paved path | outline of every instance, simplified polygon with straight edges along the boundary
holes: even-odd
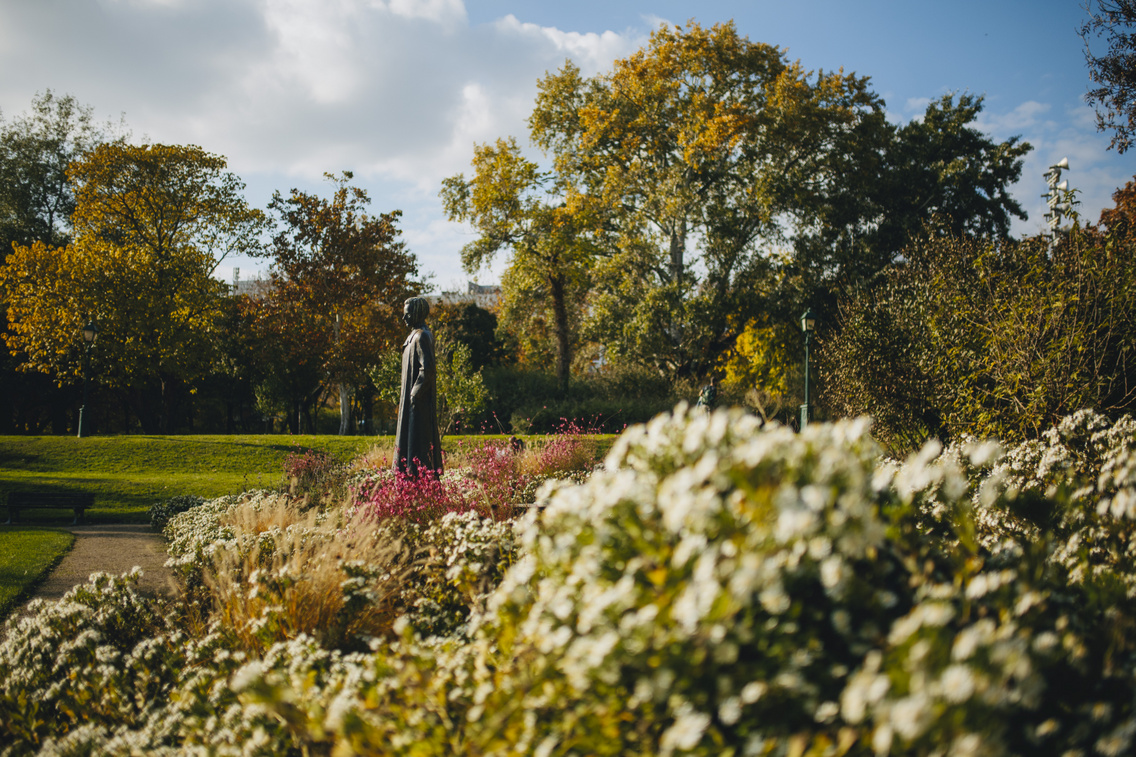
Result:
[[[33,598],[57,600],[76,585],[85,583],[91,573],[100,571],[117,575],[130,571],[135,565],[143,569],[143,576],[138,585],[139,590],[148,594],[172,598],[180,594],[181,588],[172,571],[164,566],[167,556],[164,539],[148,525],[142,524],[73,525],[66,528],[77,536],[71,550],[38,588]],[[27,606],[26,602],[12,613],[11,618],[16,619],[26,616]],[[6,623],[0,620],[0,641],[4,641]]]
[[[162,537],[147,524],[107,524],[103,525],[78,525],[67,528],[77,537],[72,549],[38,588],[35,597],[56,600],[77,584],[85,583],[91,573],[100,571],[118,575],[129,571],[135,566],[141,567],[144,573],[138,587],[143,592],[170,597],[176,596],[180,588],[173,574],[164,564],[168,557]]]

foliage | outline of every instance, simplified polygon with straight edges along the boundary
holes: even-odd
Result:
[[[24,527],[7,527],[0,531],[0,619],[6,618],[19,602],[28,597],[33,589],[63,557],[73,545],[74,535],[64,531]]]
[[[430,314],[431,328],[439,344],[464,343],[469,349],[472,369],[478,371],[484,367],[498,364],[506,359],[505,347],[497,336],[498,319],[495,313],[472,303],[449,304],[440,302],[432,305]]]
[[[40,241],[14,249],[0,273],[0,285],[8,292],[9,349],[24,356],[22,368],[52,374],[61,383],[71,383],[81,376],[81,328],[91,319],[99,325],[95,371],[98,382],[113,386],[133,386],[201,376],[209,363],[223,285],[211,276],[226,255],[256,253],[264,215],[248,206],[240,195],[243,185],[225,167],[224,159],[191,146],[103,144],[69,167],[68,177],[75,186],[77,208],[71,217],[76,241],[64,247],[51,247]],[[156,427],[145,408],[139,408],[145,428]]]
[[[199,506],[206,501],[204,497],[193,495],[179,495],[154,504],[149,510],[150,524],[156,530],[162,531],[173,516]]]
[[[438,361],[438,412],[442,433],[448,433],[457,426],[468,425],[470,420],[481,416],[488,403],[488,393],[480,369],[474,369],[471,350],[465,343],[456,342],[452,345],[441,345],[443,359]]]
[[[58,96],[47,90],[33,97],[31,111],[6,124],[0,119],[0,255],[7,256],[13,245],[27,246],[39,241],[53,247],[65,245],[70,241],[71,215],[75,208],[75,195],[66,173],[69,165],[82,157],[97,144],[111,139],[111,125],[97,126],[93,120],[93,109],[82,105],[70,95]]]
[[[483,431],[520,434],[538,433],[545,434],[555,433],[564,418],[603,433],[618,433],[630,424],[647,421],[656,414],[669,410],[684,394],[681,387],[655,372],[631,365],[606,365],[602,370],[585,373],[574,380],[566,396],[561,393],[555,376],[547,372],[516,366],[503,366],[482,370],[490,396],[488,417],[481,423]]]
[[[317,506],[341,501],[346,491],[348,468],[344,462],[323,451],[298,449],[284,458],[283,473],[289,493],[298,500],[301,507]]]
[[[1131,61],[1136,50],[1136,37],[1132,31],[1136,21],[1136,3],[1131,0],[1099,0],[1095,11],[1091,0],[1085,6],[1089,16],[1079,30],[1085,45],[1085,56],[1093,86],[1088,91],[1088,102],[1096,108],[1098,131],[1113,130],[1113,135],[1110,147],[1123,154],[1130,146],[1133,135],[1136,131],[1136,68]],[[1103,36],[1107,40],[1108,51],[1099,55],[1093,51],[1092,41]]]
[[[934,445],[900,466],[882,461],[863,421],[811,426],[800,436],[780,427],[758,431],[755,420],[733,413],[687,416],[681,411],[630,431],[587,485],[550,490],[546,510],[520,524],[518,559],[464,638],[404,643],[370,659],[364,668],[375,680],[334,694],[338,709],[330,735],[321,709],[308,719],[308,733],[357,752],[381,747],[397,753],[552,754],[890,753],[895,754],[1068,752],[1121,754],[1131,747],[1133,725],[1130,645],[1123,630],[1132,620],[1132,601],[1107,590],[1107,582],[1070,586],[1048,548],[1024,537],[993,553],[980,548],[975,537],[985,526],[979,512],[1011,512],[1024,502],[995,467],[1001,457],[997,444],[966,443],[943,453]],[[254,701],[282,713],[296,693],[262,686]]]
[[[9,753],[26,754],[50,736],[59,736],[85,724],[103,728],[141,725],[150,701],[164,694],[180,666],[173,659],[181,655],[175,640],[163,635],[170,629],[164,615],[132,589],[135,574],[118,577],[93,573],[89,583],[74,588],[57,603],[34,599],[28,608],[29,615],[6,625],[6,637],[0,644],[0,740],[9,745]]]
[[[557,171],[570,183],[569,200],[590,207],[603,225],[606,255],[594,272],[597,288],[587,337],[607,345],[611,357],[646,364],[670,375],[701,374],[737,337],[729,318],[735,314],[756,314],[759,304],[752,298],[773,268],[766,250],[782,238],[785,225],[808,217],[810,199],[843,174],[836,165],[862,131],[885,128],[881,102],[867,89],[867,79],[841,73],[810,73],[788,60],[781,50],[740,37],[731,23],[706,29],[692,22],[686,28],[662,27],[654,32],[647,47],[616,63],[612,72],[585,80],[571,63],[540,81],[537,105],[530,119],[534,142],[553,155]]]
[[[356,485],[352,497],[356,506],[369,517],[379,520],[396,519],[417,523],[430,523],[449,513],[462,513],[476,509],[467,499],[461,481],[455,475],[445,474],[440,479],[428,474],[416,476],[398,470],[384,469],[367,477]]]
[[[1132,525],[1136,497],[1134,423],[1084,412],[1005,454],[997,442],[966,440],[944,449],[933,443],[901,463],[884,459],[864,420],[812,425],[799,434],[736,411],[694,412],[681,408],[624,434],[599,470],[581,485],[551,484],[540,493],[543,507],[511,526],[455,514],[427,526],[395,525],[381,538],[372,521],[340,520],[312,511],[301,516],[278,495],[206,503],[171,520],[171,552],[180,566],[243,565],[214,590],[244,600],[219,603],[239,634],[214,624],[194,639],[156,624],[119,581],[102,595],[97,613],[67,604],[41,605],[0,648],[0,702],[72,702],[87,716],[43,719],[33,739],[20,734],[25,716],[0,718],[16,755],[42,748],[89,754],[207,752],[443,754],[1007,754],[1128,754],[1136,735]],[[320,642],[295,626],[320,615],[302,604],[304,597],[356,595],[361,605],[386,602],[408,609],[364,654],[339,651],[360,641],[325,621]],[[394,536],[413,558],[383,581],[381,556],[363,583],[333,578],[351,549]],[[105,627],[140,614],[139,628],[92,654]],[[108,697],[90,697],[105,681],[116,687]],[[34,654],[56,657],[63,667],[40,664]]]
[[[556,372],[562,391],[566,392],[575,338],[575,325],[587,285],[587,272],[596,249],[586,233],[590,222],[585,210],[566,201],[563,183],[554,172],[542,172],[536,164],[523,156],[514,138],[474,147],[474,177],[468,181],[460,174],[444,180],[441,194],[449,219],[471,223],[480,236],[462,249],[463,266],[471,273],[488,263],[499,250],[508,249],[512,253],[509,267],[502,281],[505,321],[521,323],[535,317],[551,322],[555,340]]]
[[[309,404],[320,387],[310,369],[301,387],[290,382],[293,360],[304,362],[320,372],[318,381],[339,385],[341,414],[340,435],[349,433],[352,388],[364,382],[374,355],[398,342],[402,334],[399,318],[404,300],[417,292],[417,259],[406,249],[396,225],[400,211],[371,216],[365,212],[370,200],[365,190],[350,185],[353,174],[346,170],[341,176],[325,175],[336,187],[330,200],[293,189],[287,199],[277,191],[269,207],[285,226],[273,240],[273,285],[265,300],[265,325],[270,328],[278,314],[269,312],[285,310],[294,316],[284,321],[288,334],[273,335],[284,342],[282,354],[271,355],[270,370],[277,375],[291,402]],[[290,429],[299,430],[294,406],[289,414]]]
[[[1062,417],[1083,407],[1094,407],[1114,417],[1130,410],[1136,397],[1133,357],[1136,337],[1136,270],[1130,252],[1133,243],[1121,209],[1129,195],[1117,192],[1118,210],[1110,214],[1112,230],[1076,229],[1051,246],[1045,238],[997,244],[949,236],[932,237],[910,249],[907,262],[888,275],[887,282],[851,303],[843,313],[841,335],[821,347],[826,403],[838,414],[870,413],[878,419],[881,437],[900,448],[911,448],[930,435],[953,439],[964,433],[1013,441],[1036,437]]]

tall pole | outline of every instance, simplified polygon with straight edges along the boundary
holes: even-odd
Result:
[[[98,328],[95,322],[91,321],[83,328],[82,335],[85,346],[83,360],[83,398],[79,413],[77,436],[82,439],[86,434],[86,423],[85,412],[89,396],[90,351],[98,333]]]
[[[809,388],[810,350],[811,332],[806,331],[805,336],[805,351],[804,374],[804,403],[801,409],[801,427],[803,428],[808,424],[809,418],[809,401],[810,397]]]
[[[89,355],[91,346],[90,342],[86,342],[85,346],[83,364],[83,395],[82,402],[79,413],[77,437],[82,439],[85,435],[85,410],[88,402],[89,390]]]
[[[803,429],[808,425],[810,414],[809,372],[811,335],[815,328],[816,319],[810,308],[801,317],[801,328],[804,333],[805,341],[804,384],[804,403],[800,407],[800,428]]]

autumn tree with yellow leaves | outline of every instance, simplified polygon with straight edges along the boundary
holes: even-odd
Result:
[[[75,190],[75,210],[71,218],[73,242],[59,248],[41,242],[15,247],[0,272],[0,284],[8,298],[9,331],[6,337],[9,349],[22,359],[22,369],[50,374],[63,385],[79,378],[83,325],[91,320],[99,326],[95,373],[102,384],[131,388],[135,409],[146,431],[166,430],[165,398],[170,381],[191,381],[205,374],[211,363],[214,331],[225,286],[213,276],[219,263],[231,254],[258,255],[266,222],[263,212],[249,207],[241,195],[243,183],[226,169],[226,159],[193,146],[102,144],[69,167],[68,177]]]
[[[462,173],[444,180],[441,195],[450,220],[469,222],[480,235],[462,249],[463,265],[471,274],[492,260],[499,251],[508,251],[510,265],[503,279],[505,321],[521,324],[526,331],[537,321],[550,322],[555,342],[555,371],[562,392],[567,390],[576,329],[587,284],[589,267],[597,252],[588,229],[592,225],[585,206],[565,196],[565,188],[555,173],[542,170],[535,162],[525,157],[515,139],[500,139],[494,144],[476,145],[472,165],[475,173],[468,181]]]

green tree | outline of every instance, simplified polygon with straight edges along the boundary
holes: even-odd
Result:
[[[591,207],[604,232],[609,255],[597,265],[589,337],[606,345],[612,357],[630,359],[672,376],[704,374],[732,344],[749,318],[763,307],[758,295],[774,270],[773,247],[784,241],[788,230],[812,223],[810,212],[818,197],[845,180],[841,161],[861,134],[886,127],[881,100],[868,90],[867,79],[842,73],[807,72],[777,48],[748,41],[729,23],[707,29],[693,23],[684,28],[662,28],[653,33],[646,48],[615,64],[614,71],[585,80],[571,63],[540,81],[537,104],[530,121],[535,143],[552,154],[556,170],[569,182],[568,201]]]
[[[476,371],[487,365],[495,365],[505,360],[505,347],[497,336],[498,318],[494,313],[473,303],[466,302],[451,304],[439,303],[432,305],[430,314],[431,328],[438,342],[442,344],[465,344],[469,349],[472,368]]]
[[[441,351],[438,362],[438,412],[442,433],[449,433],[457,424],[468,423],[477,418],[486,408],[489,398],[488,392],[480,370],[473,367],[472,355],[469,346],[461,342],[456,342],[451,345],[439,344]]]
[[[6,256],[13,244],[30,245],[38,240],[55,247],[70,241],[71,215],[75,208],[74,188],[67,178],[67,167],[100,143],[111,141],[121,142],[123,137],[112,137],[113,126],[94,124],[92,108],[80,104],[70,94],[59,97],[47,90],[33,98],[31,110],[6,123],[0,118],[0,248]]]
[[[74,242],[57,248],[38,240],[30,246],[16,246],[0,273],[0,283],[9,298],[7,347],[22,358],[22,369],[52,374],[61,385],[79,378],[80,331],[88,319],[100,326],[97,349],[99,380],[107,385],[134,388],[135,407],[146,431],[167,430],[166,401],[170,382],[195,380],[206,371],[213,355],[213,334],[225,286],[212,276],[219,262],[231,253],[257,254],[265,219],[262,212],[249,208],[241,195],[243,184],[225,169],[225,159],[192,146],[102,144],[71,165],[67,175],[75,188],[76,206],[72,218]]]
[[[892,269],[882,284],[848,304],[839,335],[821,346],[826,404],[839,414],[871,414],[877,418],[877,432],[898,448],[911,449],[929,435],[947,439],[969,434],[1012,440],[1034,438],[1067,415],[1088,406],[1116,418],[1136,406],[1136,261],[1130,220],[1136,213],[1136,183],[1116,192],[1117,207],[1102,214],[1102,227],[1076,228],[1053,245],[1047,237],[1014,242],[933,233],[908,249],[905,263]]]
[[[1088,91],[1088,102],[1096,108],[1098,131],[1113,130],[1113,135],[1110,147],[1123,154],[1129,147],[1136,130],[1136,25],[1136,0],[1098,0],[1096,11],[1091,0],[1085,6],[1089,15],[1079,31],[1085,45],[1085,56],[1093,86]],[[1092,41],[1102,37],[1107,41],[1107,51],[1099,55],[1093,51]]]
[[[510,250],[509,270],[503,283],[504,309],[507,316],[520,320],[535,313],[551,322],[555,340],[556,372],[562,393],[567,390],[574,342],[572,310],[577,309],[587,286],[588,269],[596,250],[587,233],[589,222],[585,208],[565,197],[563,186],[554,172],[542,171],[537,164],[523,156],[515,139],[511,138],[491,145],[476,145],[473,161],[474,175],[469,181],[461,174],[445,179],[440,193],[449,219],[471,223],[480,236],[462,249],[463,267],[473,274],[502,250]]]
[[[339,434],[350,434],[353,389],[367,381],[367,371],[378,353],[401,339],[402,331],[399,321],[404,300],[423,288],[418,280],[417,259],[407,251],[396,225],[401,211],[371,216],[365,211],[370,199],[363,189],[349,185],[354,175],[347,170],[338,177],[327,173],[326,178],[336,187],[330,200],[293,189],[287,198],[276,192],[269,207],[284,225],[273,240],[272,292],[270,296],[307,310],[306,327],[324,330],[328,335],[327,350],[320,355],[327,383],[338,386],[341,412]]]

